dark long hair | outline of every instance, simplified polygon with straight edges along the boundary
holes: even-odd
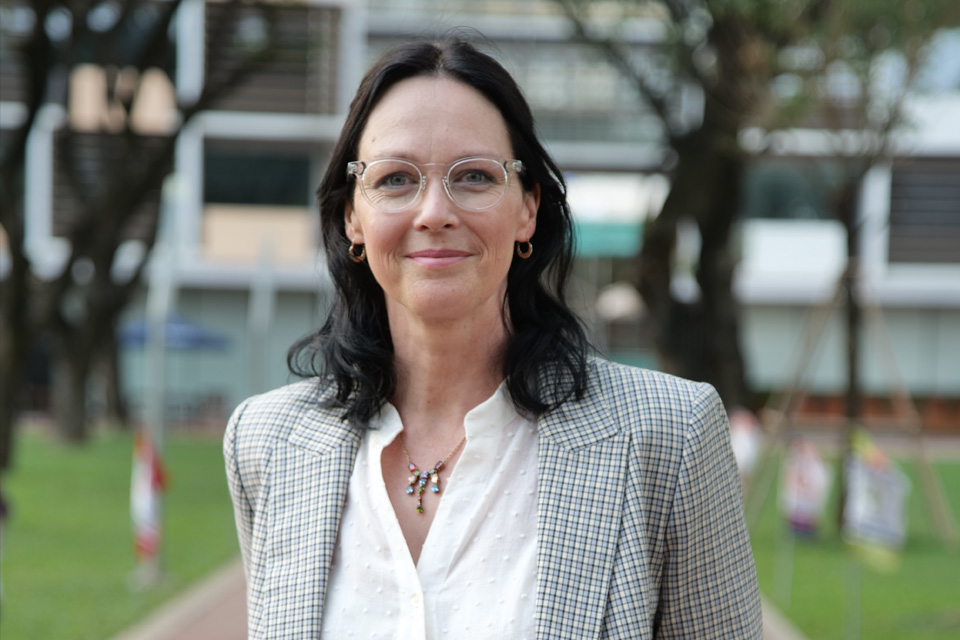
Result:
[[[539,184],[541,192],[532,256],[525,260],[515,257],[507,275],[505,317],[509,317],[508,340],[502,359],[503,372],[511,398],[520,413],[535,418],[573,397],[581,397],[585,389],[587,341],[582,326],[565,302],[564,289],[574,254],[573,226],[563,176],[538,139],[531,111],[514,79],[497,61],[462,39],[452,38],[439,43],[417,42],[400,45],[384,53],[363,78],[317,193],[326,260],[335,288],[332,308],[322,328],[294,343],[288,354],[288,367],[299,376],[325,375],[336,383],[335,403],[344,409],[344,419],[363,427],[397,389],[394,356],[383,291],[367,265],[350,261],[344,219],[345,205],[353,200],[355,184],[346,174],[346,163],[357,159],[359,140],[371,113],[388,89],[404,79],[420,76],[448,77],[475,88],[495,105],[506,122],[514,157],[523,162],[522,185],[527,192]]]

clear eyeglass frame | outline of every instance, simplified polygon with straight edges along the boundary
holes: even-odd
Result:
[[[348,177],[354,176],[366,201],[379,210],[390,213],[405,211],[419,202],[427,186],[427,167],[449,167],[441,179],[447,197],[457,206],[470,211],[484,211],[497,205],[504,198],[509,188],[511,171],[521,175],[525,168],[522,161],[516,159],[504,161],[480,157],[468,157],[449,163],[432,163],[418,164],[411,161],[397,158],[382,158],[369,163],[360,160],[347,163],[346,173]],[[503,187],[498,186],[495,198],[484,197],[492,201],[476,207],[463,199],[464,195],[458,200],[456,189],[451,186],[451,178],[459,167],[463,167],[478,162],[487,162],[491,168],[496,165],[503,173]],[[394,163],[415,169],[419,184],[417,190],[412,196],[405,198],[397,198],[397,206],[386,206],[391,198],[378,199],[370,194],[365,175],[369,169]]]

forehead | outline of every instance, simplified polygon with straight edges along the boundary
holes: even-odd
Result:
[[[467,84],[445,77],[413,77],[399,82],[387,91],[373,110],[361,134],[358,151],[361,159],[370,160],[386,157],[400,157],[422,162],[449,162],[463,157],[477,155],[508,159],[513,156],[506,124],[498,109],[481,93]]]

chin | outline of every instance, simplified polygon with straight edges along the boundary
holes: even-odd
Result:
[[[487,322],[501,316],[502,310],[502,303],[488,292],[478,292],[461,288],[451,291],[449,287],[436,288],[426,287],[410,298],[409,303],[403,305],[410,314],[423,320],[438,321],[453,321],[486,318]]]

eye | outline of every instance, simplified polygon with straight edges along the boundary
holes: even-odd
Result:
[[[468,183],[480,183],[492,181],[492,176],[484,171],[476,170],[472,170],[465,173],[462,180]]]
[[[484,169],[474,167],[464,169],[455,173],[452,177],[452,183],[455,188],[482,188],[497,184],[498,181],[492,173]]]
[[[402,172],[394,172],[378,179],[374,187],[379,190],[400,190],[419,185],[419,180],[408,173]]]

